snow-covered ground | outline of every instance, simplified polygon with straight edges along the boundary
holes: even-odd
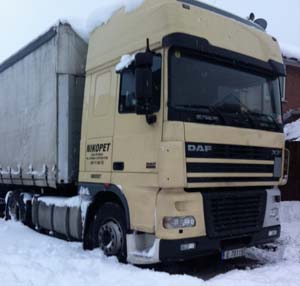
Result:
[[[184,285],[242,286],[262,285],[283,286],[300,286],[300,202],[287,202],[282,204],[282,216],[283,230],[281,239],[277,242],[278,250],[274,252],[253,248],[249,250],[248,257],[256,260],[256,267],[242,270],[232,270],[222,274],[218,274],[218,270],[211,270],[217,273],[211,273],[214,278],[206,281],[201,279],[201,274],[194,274],[198,277],[186,275],[171,275],[167,273],[138,268],[131,265],[124,265],[119,263],[113,258],[106,258],[97,250],[89,252],[83,251],[80,243],[70,243],[39,234],[16,222],[6,222],[0,219],[0,285],[11,286],[54,286],[111,285],[125,286],[146,285],[156,286],[163,285],[169,286]]]

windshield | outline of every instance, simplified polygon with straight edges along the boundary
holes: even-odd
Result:
[[[173,48],[170,52],[170,58],[169,91],[170,95],[169,104],[169,120],[176,120],[192,122],[199,122],[268,130],[277,131],[282,131],[281,112],[280,89],[279,78],[271,77],[239,69],[237,66],[220,63],[215,60],[204,58],[187,51]]]

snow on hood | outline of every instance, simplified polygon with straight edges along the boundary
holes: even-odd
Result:
[[[296,120],[296,121],[285,125],[284,129],[285,137],[287,141],[300,141],[300,119]]]
[[[299,61],[300,61],[300,48],[295,46],[283,43],[280,43],[280,45],[282,52],[283,56],[289,59],[295,59]]]

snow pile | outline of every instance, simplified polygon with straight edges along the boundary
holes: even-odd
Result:
[[[280,211],[281,220],[284,225],[294,223],[300,223],[300,202],[294,201],[296,202],[282,202],[281,205],[281,213]]]
[[[158,286],[187,285],[207,286],[211,285],[218,286],[234,286],[238,285],[249,286],[274,285],[279,286],[300,286],[300,202],[283,202],[281,211],[282,219],[282,235],[276,245],[279,249],[275,252],[254,248],[249,251],[248,256],[258,259],[258,264],[255,269],[235,270],[223,274],[219,274],[214,278],[205,282],[200,279],[185,275],[172,275],[162,272],[155,272],[151,270],[138,268],[131,265],[119,264],[115,258],[107,258],[98,250],[87,252],[83,251],[81,243],[72,243],[63,241],[37,233],[19,223],[8,221],[0,220],[0,277],[1,285],[12,286],[62,286],[66,285],[79,286],[86,285],[135,286],[139,285],[148,286],[154,285]]]
[[[11,170],[11,175],[17,176],[21,174],[21,164],[18,164],[17,169],[16,170],[12,169]]]
[[[82,286],[86,285],[93,286],[103,285],[118,286],[137,286],[141,285],[146,286],[165,286],[180,285],[199,286],[201,282],[199,279],[187,276],[179,275],[172,276],[166,273],[160,273],[149,270],[145,270],[129,265],[119,264],[115,258],[107,258],[98,250],[87,252],[83,251],[81,243],[72,243],[59,240],[54,238],[39,234],[18,223],[0,220],[0,285],[7,286],[64,286],[68,285],[77,286]]]
[[[40,171],[35,171],[32,166],[31,164],[28,169],[28,170],[27,174],[32,176],[41,177],[45,176],[46,172],[47,172],[47,168],[46,165],[43,165],[43,167],[42,171],[38,172]]]
[[[7,169],[2,169],[4,168],[0,167],[0,173],[1,177],[3,175],[10,175],[11,174],[11,170],[8,166]]]
[[[77,196],[69,198],[51,197],[42,197],[38,198],[38,200],[44,203],[48,206],[54,205],[57,207],[80,207],[81,205],[81,200],[80,196]]]
[[[299,268],[299,276],[300,274],[300,202],[282,202],[280,214],[281,218],[282,230],[281,236],[274,246],[277,247],[277,251],[266,251],[262,249],[253,248],[248,251],[248,256],[253,259],[257,259],[263,263],[268,264],[272,263],[273,264],[287,262],[294,262]],[[300,279],[299,284],[300,286]]]
[[[119,72],[126,68],[128,68],[132,63],[135,59],[135,54],[133,55],[124,55],[122,56],[120,61],[117,65],[116,67],[116,71]]]
[[[49,197],[43,196],[45,197],[39,197],[38,200],[44,203],[48,206],[52,206],[53,205],[57,207],[59,207],[80,208],[81,210],[82,221],[83,227],[85,223],[85,219],[89,205],[91,204],[91,200],[89,195],[86,194],[90,192],[85,188],[81,188],[80,190],[80,194],[81,195],[68,198],[67,196],[66,198],[60,197]]]
[[[285,135],[285,139],[288,141],[300,141],[300,119],[297,120],[291,123],[285,125],[284,130]]]
[[[126,13],[130,13],[139,7],[145,0],[113,0],[105,1],[101,0],[103,1],[99,1],[99,6],[92,14],[91,13],[84,24],[83,21],[79,21],[75,19],[62,20],[61,22],[65,22],[70,23],[76,32],[84,39],[88,41],[91,32],[92,32],[98,27],[108,22],[113,15],[120,9],[124,9]]]
[[[281,51],[282,49],[283,56],[289,59],[295,59],[299,61],[300,61],[300,48],[295,46],[283,43],[280,43]]]
[[[279,246],[282,253],[282,259],[288,261],[294,261],[295,263],[299,263],[299,272],[300,270],[300,202],[283,202],[281,206],[282,231],[282,235],[279,241],[280,246]],[[298,284],[300,286],[300,279]]]

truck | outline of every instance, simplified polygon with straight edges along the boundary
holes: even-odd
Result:
[[[85,250],[98,249],[108,256],[116,256],[120,261],[135,264],[150,264],[185,260],[218,253],[224,260],[242,256],[246,248],[275,242],[281,231],[279,210],[281,198],[279,186],[286,182],[288,157],[285,147],[281,108],[281,98],[284,91],[281,82],[286,75],[280,49],[277,40],[266,32],[259,21],[254,22],[194,0],[146,0],[134,11],[118,10],[110,20],[93,31],[87,45],[66,22],[54,27],[0,65],[0,189],[6,196],[5,219],[16,219],[40,232],[71,241],[81,241]]]

